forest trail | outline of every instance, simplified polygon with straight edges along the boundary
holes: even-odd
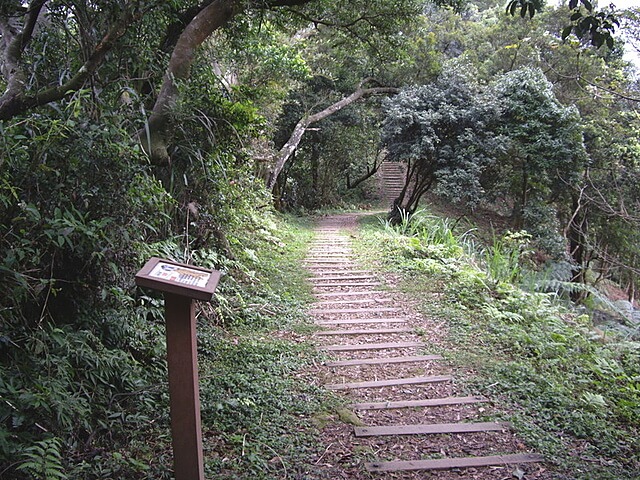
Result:
[[[541,456],[528,451],[507,424],[487,420],[494,407],[491,400],[468,393],[456,379],[456,373],[435,352],[444,339],[446,327],[443,320],[418,313],[411,301],[393,287],[393,279],[361,267],[351,248],[351,240],[357,229],[357,214],[322,217],[316,228],[316,235],[305,261],[316,301],[310,312],[321,329],[313,337],[318,349],[328,352],[331,359],[318,369],[319,381],[342,398],[349,407],[338,412],[340,421],[328,422],[322,428],[322,436],[326,449],[317,462],[319,469],[318,478],[345,479],[395,478],[481,479],[550,479]]]

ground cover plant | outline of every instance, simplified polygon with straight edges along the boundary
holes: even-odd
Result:
[[[361,249],[381,259],[386,269],[402,274],[404,290],[422,300],[424,313],[442,318],[449,332],[449,344],[444,352],[448,360],[461,371],[474,372],[463,380],[471,391],[481,391],[497,404],[502,420],[512,421],[515,429],[532,448],[545,455],[569,479],[607,479],[636,478],[640,463],[638,436],[640,409],[640,343],[625,334],[603,331],[595,328],[588,312],[577,310],[555,293],[526,291],[516,282],[527,262],[520,256],[523,238],[514,242],[513,233],[492,246],[481,248],[468,231],[453,232],[451,220],[423,214],[412,220],[408,218],[397,227],[390,226],[388,222],[371,219],[364,225]],[[427,293],[445,294],[432,296]]]
[[[307,328],[304,304],[309,300],[300,263],[310,232],[307,221],[262,214],[261,228],[249,235],[243,234],[243,249],[235,248],[235,260],[223,258],[214,251],[202,249],[190,252],[198,262],[224,271],[215,302],[198,306],[198,345],[206,475],[217,478],[276,478],[306,471],[317,444],[311,419],[317,412],[329,408],[326,396],[301,371],[318,355],[295,336],[279,335],[277,331]],[[162,301],[152,292],[139,292],[120,296],[126,302],[112,314],[125,325],[131,352],[115,347],[108,348],[90,330],[44,327],[39,335],[33,335],[28,344],[47,353],[31,360],[43,373],[19,384],[16,376],[2,376],[3,421],[2,438],[2,478],[101,478],[171,478],[172,461],[169,426]],[[179,258],[179,245],[161,241],[152,253]],[[34,413],[25,409],[39,408],[38,426],[49,430],[34,441],[31,425]],[[81,391],[69,391],[75,384]],[[18,363],[11,368],[27,368]],[[83,390],[92,384],[92,392]]]

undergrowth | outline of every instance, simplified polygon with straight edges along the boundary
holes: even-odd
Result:
[[[311,420],[316,413],[325,409],[329,397],[304,374],[305,367],[316,360],[317,353],[307,344],[300,344],[283,332],[306,328],[306,304],[311,297],[300,265],[312,232],[306,223],[292,217],[269,224],[272,228],[264,243],[245,243],[245,249],[251,249],[250,258],[243,260],[250,266],[241,282],[231,281],[220,290],[218,308],[221,324],[205,323],[199,335],[199,356],[201,363],[201,393],[206,469],[208,477],[223,479],[268,479],[294,477],[310,470],[309,459],[318,449]]]
[[[450,344],[446,350],[447,357],[453,364],[472,369],[477,375],[464,381],[470,391],[488,396],[501,408],[503,418],[514,423],[517,433],[535,450],[544,454],[567,479],[636,479],[640,468],[640,344],[628,336],[611,332],[606,337],[595,327],[590,317],[553,293],[525,291],[517,283],[527,276],[527,235],[523,232],[501,238],[488,248],[476,245],[468,233],[455,234],[450,220],[423,215],[413,224],[407,218],[398,228],[374,219],[366,220],[362,232],[362,250],[381,261],[385,267],[404,276],[403,288],[408,293],[422,299],[424,311],[447,322]],[[427,291],[444,293],[425,300]]]
[[[0,478],[33,479],[168,479],[172,477],[172,458],[165,355],[163,297],[150,291],[113,289],[118,300],[110,310],[96,311],[83,329],[80,320],[68,325],[45,322],[24,338],[8,337],[0,366]],[[232,257],[208,248],[185,249],[181,238],[140,246],[140,259],[156,255],[219,269],[223,275],[213,303],[198,303],[198,353],[206,478],[269,479],[291,476],[309,470],[309,459],[317,447],[311,419],[328,400],[302,372],[317,354],[312,348],[278,332],[307,328],[305,305],[310,298],[300,263],[312,233],[307,223],[297,218],[248,212],[242,222],[251,232],[228,237],[234,253]],[[7,363],[12,347],[20,363]],[[38,372],[29,376],[19,375],[19,371]],[[31,357],[16,354],[31,351]],[[104,330],[96,333],[96,323]]]

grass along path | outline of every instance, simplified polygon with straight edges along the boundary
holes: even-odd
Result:
[[[622,341],[603,343],[593,335],[587,319],[563,309],[548,297],[528,293],[488,277],[465,253],[455,236],[446,234],[425,236],[405,235],[386,228],[373,216],[366,216],[359,230],[343,230],[357,259],[356,276],[373,274],[379,285],[365,290],[383,292],[373,300],[378,307],[401,308],[400,312],[385,312],[366,326],[356,324],[359,314],[320,320],[326,324],[314,327],[305,311],[311,299],[310,274],[301,268],[313,237],[311,224],[287,218],[271,229],[275,237],[247,252],[255,258],[256,274],[246,279],[239,296],[230,296],[218,306],[223,325],[213,325],[202,319],[198,327],[205,456],[207,479],[275,479],[476,478],[535,478],[607,480],[638,479],[639,464],[637,383],[640,376],[637,344]],[[354,426],[409,423],[418,419],[422,423],[453,423],[467,420],[511,423],[516,434],[496,435],[504,442],[502,452],[535,452],[545,454],[545,465],[490,467],[432,473],[377,473],[366,471],[363,464],[380,460],[450,456],[458,452],[468,455],[487,455],[488,440],[495,432],[474,433],[473,443],[454,433],[429,440],[388,436],[383,440],[388,456],[371,437],[354,437]],[[429,346],[423,353],[444,358],[415,363],[326,367],[329,361],[357,361],[360,352],[348,352],[345,360],[330,359],[332,353],[315,351],[310,343],[337,344],[336,335],[311,335],[322,328],[332,331],[351,329],[408,329],[412,332],[398,332],[396,341],[419,341]],[[429,391],[436,397],[486,397],[492,402],[459,404],[453,409],[437,406],[388,410],[377,407],[385,401],[411,401],[400,395]],[[454,381],[355,389],[365,398],[348,398],[351,390],[328,390],[322,386],[404,377],[452,376]],[[372,306],[370,299],[352,288],[326,294],[313,308],[342,309]],[[398,397],[374,397],[370,392],[395,391]],[[332,242],[323,242],[345,251],[348,247]],[[359,379],[350,374],[355,370],[368,376]],[[369,342],[388,342],[386,334]],[[353,403],[367,404],[365,409],[350,407]],[[334,265],[327,275],[339,276]],[[355,281],[374,283],[364,278]]]
[[[588,316],[575,313],[550,294],[527,292],[486,272],[476,257],[471,257],[464,239],[453,234],[445,221],[436,218],[424,219],[421,228],[402,232],[385,227],[379,219],[371,216],[365,219],[353,246],[366,266],[384,271],[387,284],[401,291],[405,302],[413,306],[425,323],[423,330],[433,353],[440,353],[457,378],[457,387],[461,394],[482,395],[492,400],[493,408],[486,412],[487,419],[509,422],[526,448],[544,454],[551,479],[640,479],[640,445],[638,431],[640,419],[640,344],[628,338],[611,336],[605,339],[593,328]],[[530,478],[530,474],[520,477],[522,471],[516,470],[513,478]]]

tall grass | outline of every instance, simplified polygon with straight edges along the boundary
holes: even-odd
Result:
[[[387,219],[381,219],[382,227],[388,232],[393,232],[397,234],[416,238],[425,244],[440,245],[448,248],[451,247],[461,248],[465,253],[470,253],[476,251],[476,242],[473,234],[476,229],[470,229],[460,233],[454,232],[458,222],[450,218],[444,218],[429,214],[424,210],[418,210],[412,215],[404,210],[400,211],[401,220],[399,224],[394,224]]]
[[[498,238],[494,233],[493,241],[489,246],[479,249],[475,255],[480,261],[484,269],[491,278],[496,281],[517,284],[522,280],[525,268],[525,263],[527,263],[532,252],[529,248],[531,237],[527,232],[522,231],[518,232],[508,232],[504,235]]]

